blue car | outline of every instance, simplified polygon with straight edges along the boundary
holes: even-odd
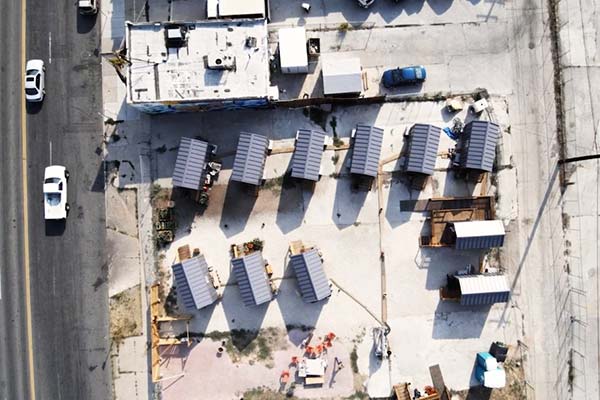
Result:
[[[389,70],[384,72],[382,78],[382,82],[383,86],[387,88],[401,85],[419,83],[425,81],[426,77],[426,69],[422,66],[409,66],[411,67],[397,68]]]

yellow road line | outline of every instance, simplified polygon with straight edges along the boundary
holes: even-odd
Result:
[[[24,247],[23,251],[25,274],[25,289],[27,345],[30,399],[35,400],[36,396],[35,389],[34,362],[33,357],[32,319],[31,302],[30,279],[29,239],[28,210],[28,185],[27,162],[27,143],[26,104],[24,95],[26,54],[26,0],[21,0],[21,91],[20,95],[21,101],[21,151],[22,173],[22,190],[23,224],[24,228],[23,233],[23,243]]]

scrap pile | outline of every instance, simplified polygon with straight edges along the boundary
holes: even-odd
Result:
[[[300,348],[304,350],[302,357],[294,355],[291,359],[290,367],[297,369],[297,376],[303,380],[304,385],[322,385],[325,381],[325,374],[328,364],[326,357],[329,348],[333,347],[333,342],[336,336],[333,332],[329,332],[319,343],[311,345],[310,343],[314,335],[311,333],[302,341]],[[284,386],[289,382],[290,376],[290,370],[283,370],[280,376],[280,383]],[[344,368],[342,363],[336,356],[334,364],[336,371]]]
[[[262,251],[264,246],[264,242],[258,238],[256,238],[251,241],[242,243],[241,245],[233,244],[231,246],[231,254],[233,258],[237,258],[246,255],[250,254],[256,251]]]
[[[157,210],[155,217],[154,228],[156,232],[156,239],[159,245],[170,243],[174,240],[174,233],[177,227],[177,225],[172,208],[161,208]]]

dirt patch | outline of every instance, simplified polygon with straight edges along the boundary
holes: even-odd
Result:
[[[244,361],[252,365],[256,362],[262,362],[269,368],[274,367],[272,355],[275,350],[285,350],[289,347],[286,339],[287,333],[280,329],[271,327],[259,330],[234,329],[230,332],[213,331],[206,333],[190,333],[190,336],[202,337],[209,338],[215,341],[221,341],[223,344],[223,350],[227,352],[233,362],[236,363]]]
[[[171,200],[171,194],[172,190],[168,188],[164,188],[156,183],[152,185],[150,194],[152,207],[156,209],[161,208],[165,208],[169,207]]]
[[[112,296],[109,301],[110,311],[110,332],[113,342],[119,345],[126,337],[138,336],[142,335],[141,295],[140,285],[138,285]]]
[[[458,399],[471,400],[527,400],[526,389],[523,369],[521,360],[507,360],[504,364],[504,368],[506,372],[506,386],[501,389],[489,389],[482,386],[473,387],[468,390],[457,392],[452,391],[452,396],[456,395]]]
[[[249,390],[243,393],[242,398],[244,400],[283,400],[287,399],[298,400],[298,397],[293,396],[292,392],[288,391],[287,393],[275,392],[269,388],[263,387],[258,387]]]

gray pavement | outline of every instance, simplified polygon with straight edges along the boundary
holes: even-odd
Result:
[[[29,398],[26,337],[24,278],[22,247],[23,227],[21,223],[22,217],[20,208],[22,191],[21,180],[21,133],[20,129],[21,87],[20,40],[4,40],[0,53],[0,92],[4,94],[0,98],[0,131],[4,134],[0,146],[0,175],[2,179],[3,189],[1,193],[2,209],[0,213],[0,368],[0,399],[24,399]],[[21,11],[19,2],[9,2],[3,6],[3,20],[0,24],[0,38],[18,38],[21,30]]]
[[[600,258],[599,203],[600,161],[596,159],[571,164],[566,167],[566,179],[568,183],[563,196],[563,211],[566,216],[563,220],[567,276],[560,287],[565,304],[561,317],[564,328],[558,331],[560,344],[559,389],[561,394],[571,392],[574,399],[598,399],[600,395],[600,279],[599,262]],[[558,14],[560,22],[560,61],[563,85],[565,142],[564,155],[569,158],[600,153],[598,141],[600,118],[600,96],[597,88],[600,83],[598,41],[600,37],[600,23],[597,17],[600,4],[597,0],[582,0],[578,1],[558,2]]]
[[[30,260],[34,363],[36,399],[105,399],[111,397],[108,327],[108,301],[106,284],[103,177],[101,145],[102,120],[98,112],[101,102],[100,84],[101,78],[98,52],[99,36],[95,18],[86,21],[79,16],[73,2],[38,2],[27,4],[27,57],[45,59],[47,67],[47,98],[39,107],[28,107],[27,126]],[[28,377],[25,322],[21,211],[20,108],[21,94],[20,83],[20,2],[9,2],[3,8],[2,37],[12,39],[3,41],[3,50],[0,54],[2,98],[0,104],[3,137],[0,168],[3,178],[2,244],[0,350],[0,397],[8,399],[28,399]],[[52,162],[66,165],[71,172],[69,196],[71,214],[65,226],[45,225],[43,218],[41,186],[44,167]]]

